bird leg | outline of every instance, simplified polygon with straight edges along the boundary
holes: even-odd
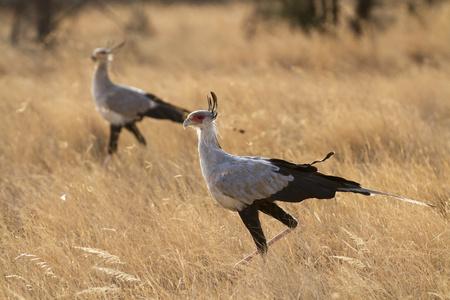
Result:
[[[121,131],[122,127],[121,125],[115,125],[111,124],[110,127],[110,138],[108,148],[108,153],[111,154],[117,152],[117,147],[119,135]]]
[[[268,247],[270,246],[292,231],[294,229],[290,228],[287,228],[285,229],[279,233],[273,238],[267,242]],[[256,250],[250,254],[246,257],[234,265],[234,268],[242,264],[244,264],[252,259],[261,252],[258,250]]]
[[[261,200],[257,202],[259,210],[264,213],[276,219],[281,222],[285,225],[292,229],[298,226],[298,221],[293,217],[287,213],[279,206],[275,203],[271,201],[263,200]]]
[[[129,123],[124,126],[125,128],[126,129],[130,131],[136,138],[139,142],[141,144],[145,146],[146,144],[145,138],[143,136],[137,127],[135,122],[131,123]]]
[[[263,232],[259,218],[259,207],[255,201],[254,203],[244,208],[238,212],[244,224],[249,231],[254,241],[259,252],[266,253],[268,248],[265,236]]]
[[[265,200],[259,200],[261,201],[256,201],[251,205],[244,208],[243,210],[239,211],[239,215],[250,232],[254,240],[257,247],[257,250],[252,253],[237,263],[236,263],[234,267],[249,261],[255,256],[260,253],[265,254],[267,251],[269,246],[273,244],[292,231],[298,225],[298,221],[290,215],[286,213],[283,209],[273,202]],[[271,216],[284,224],[288,227],[266,243],[266,240],[260,224],[258,213],[259,210],[266,214]]]
[[[110,127],[110,138],[108,148],[108,154],[105,159],[104,162],[103,167],[106,169],[107,166],[112,157],[113,154],[117,152],[117,146],[119,135],[121,131],[122,127],[121,125],[115,125],[111,124]]]

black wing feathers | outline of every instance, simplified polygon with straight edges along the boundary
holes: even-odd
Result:
[[[279,173],[281,173],[281,167],[285,167],[289,169],[297,169],[301,170],[305,172],[316,172],[319,170],[318,169],[310,164],[296,164],[283,160],[279,159],[275,159],[271,158],[273,159],[268,159],[269,162],[276,166],[280,167],[280,169]]]
[[[148,93],[145,95],[157,104],[157,105],[148,110],[141,115],[145,116],[158,119],[168,119],[175,122],[183,123],[186,117],[189,113],[189,111],[185,109],[168,103],[159,98],[152,94]]]
[[[289,183],[287,187],[267,198],[267,199],[288,202],[300,202],[308,198],[329,199],[335,197],[336,191],[347,191],[360,193],[366,195],[370,195],[370,193],[361,188],[359,183],[335,176],[324,175],[324,174],[318,172],[318,169],[310,164],[296,164],[277,159],[269,159],[271,163],[279,168],[278,173],[285,175],[292,175],[295,179]]]
[[[317,168],[311,165],[324,161],[335,153],[331,151],[324,159],[308,164],[296,164],[278,159],[265,159],[279,169],[276,172],[285,176],[293,176],[294,179],[283,189],[264,199],[255,200],[251,205],[246,206],[239,211],[240,217],[251,234],[259,252],[263,254],[267,252],[268,246],[261,225],[259,218],[259,211],[271,216],[291,228],[295,228],[298,224],[297,220],[287,213],[273,201],[296,202],[300,202],[308,198],[328,199],[333,198],[337,191],[342,192],[346,192],[359,193],[365,195],[385,195],[398,198],[411,203],[428,206],[430,205],[398,196],[373,190],[362,188],[359,183],[335,176],[331,176],[319,173]]]

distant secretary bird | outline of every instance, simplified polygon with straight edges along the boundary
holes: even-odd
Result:
[[[141,121],[143,117],[148,117],[158,119],[167,119],[182,124],[189,111],[187,110],[165,102],[154,95],[133,87],[129,87],[111,82],[108,76],[108,66],[112,59],[112,54],[118,50],[123,44],[123,43],[110,49],[104,48],[98,48],[93,51],[92,59],[96,62],[94,70],[91,91],[97,109],[104,119],[110,123],[110,138],[108,148],[108,154],[103,165],[106,167],[113,153],[117,152],[117,146],[118,140],[122,127],[128,130],[136,137],[140,144],[146,145],[146,141],[136,125],[136,122]]]
[[[430,205],[417,201],[379,191],[362,188],[359,183],[339,177],[321,174],[313,164],[324,161],[330,157],[334,152],[329,153],[324,159],[310,164],[297,164],[279,159],[256,157],[242,157],[229,154],[222,150],[218,142],[216,135],[217,101],[216,95],[211,91],[212,99],[208,97],[209,111],[201,110],[190,113],[183,124],[184,127],[191,126],[195,128],[199,137],[198,147],[201,169],[212,197],[224,207],[233,211],[237,211],[256,244],[257,250],[241,261],[237,265],[249,260],[258,253],[266,254],[269,246],[296,227],[298,223],[296,219],[287,213],[274,202],[276,201],[291,202],[300,202],[308,198],[329,199],[334,197],[337,192],[347,192],[358,193],[369,196],[374,195],[383,195],[397,198],[410,203],[426,206]],[[267,243],[259,219],[259,211],[264,213],[278,220],[288,227]]]

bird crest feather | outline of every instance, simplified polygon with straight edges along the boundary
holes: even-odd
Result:
[[[217,119],[216,118],[218,114],[217,111],[218,104],[217,103],[217,98],[214,92],[211,91],[211,94],[212,98],[208,96],[207,98],[208,100],[208,111],[210,111],[212,113],[213,117],[213,119]]]

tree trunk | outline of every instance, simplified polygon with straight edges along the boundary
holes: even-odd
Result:
[[[370,16],[371,11],[374,5],[374,0],[359,0],[356,9],[357,17],[361,20],[368,20]]]
[[[26,7],[26,1],[24,0],[16,0],[14,8],[14,14],[12,26],[11,28],[10,39],[11,44],[16,45],[18,42],[21,29],[21,26],[23,18],[25,13]]]
[[[332,0],[332,7],[333,23],[335,25],[337,25],[339,20],[339,13],[338,0]]]
[[[48,36],[51,32],[53,28],[52,29],[53,9],[52,0],[35,0],[36,10],[36,26],[38,41],[42,43],[45,43]]]

